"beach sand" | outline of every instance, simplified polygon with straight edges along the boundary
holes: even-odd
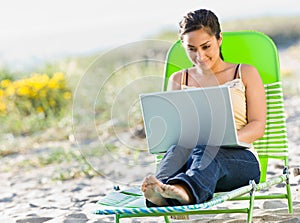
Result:
[[[17,161],[25,156],[33,156],[33,154],[17,154],[19,153],[2,158],[0,176],[1,180],[0,187],[0,222],[37,223],[45,222],[49,223],[66,222],[73,223],[86,222],[90,223],[105,222],[113,222],[113,216],[101,216],[90,213],[97,208],[96,202],[106,194],[111,191],[117,183],[107,177],[97,176],[91,178],[85,177],[80,177],[72,180],[60,181],[55,181],[51,180],[57,169],[57,165],[48,165],[41,168],[21,169],[23,168],[13,168],[9,171],[5,171],[3,166]],[[300,163],[300,122],[299,118],[300,114],[300,97],[294,96],[285,99],[289,142],[289,152],[291,173],[290,178],[294,208],[294,214],[287,214],[287,204],[286,200],[271,200],[265,201],[261,200],[255,202],[253,222],[274,222],[289,223],[300,222],[300,176],[295,176],[292,174],[294,169],[298,167]],[[245,222],[246,218],[246,214],[220,214],[218,215],[201,215],[191,216],[191,222],[225,222],[236,223]],[[142,177],[154,170],[152,166],[142,167],[138,166],[131,171],[125,171],[121,177],[123,181],[134,182],[137,186],[141,181]],[[146,217],[146,218],[122,219],[122,222],[163,222],[163,218]],[[268,173],[269,177],[281,172],[282,165],[276,161],[270,161],[270,170]],[[284,185],[278,185],[271,188],[273,193],[285,191]],[[103,163],[106,169],[116,170],[118,163]],[[240,206],[240,202],[235,201],[230,204],[234,206]],[[224,203],[223,207],[228,207]]]

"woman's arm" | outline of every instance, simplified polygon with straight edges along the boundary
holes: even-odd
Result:
[[[257,70],[253,66],[247,65],[243,65],[241,73],[242,73],[242,79],[246,89],[246,96],[247,116],[248,124],[244,127],[238,131],[238,137],[240,141],[249,143],[253,142],[264,135],[265,128],[266,122],[266,100],[264,88],[263,83],[259,74]]]

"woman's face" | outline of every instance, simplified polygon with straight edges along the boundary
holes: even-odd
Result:
[[[215,66],[216,61],[220,59],[220,53],[219,49],[222,42],[222,35],[218,40],[213,34],[213,36],[209,34],[204,28],[197,30],[184,34],[182,38],[183,44],[189,57],[195,66],[197,66],[201,68],[202,69],[211,69]]]

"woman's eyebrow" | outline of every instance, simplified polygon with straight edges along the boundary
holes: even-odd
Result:
[[[206,44],[210,42],[209,40],[199,45],[200,46],[206,45]],[[195,47],[195,46],[188,44],[186,45],[189,47]]]

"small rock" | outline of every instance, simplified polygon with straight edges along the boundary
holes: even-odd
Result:
[[[70,214],[66,217],[69,218],[83,219],[87,219],[86,215],[82,213],[75,214],[73,213],[71,214]]]
[[[296,176],[300,175],[300,168],[294,168],[293,171],[293,175]]]
[[[22,219],[16,221],[16,223],[42,223],[50,220],[53,218],[43,217],[34,217],[30,218]]]
[[[273,209],[282,208],[286,208],[287,206],[286,204],[280,201],[265,201],[263,204],[263,209]]]
[[[88,219],[86,215],[82,213],[77,213],[79,214],[70,214],[67,216],[66,217],[64,221],[64,223],[85,223],[89,220]]]
[[[8,202],[12,202],[13,198],[17,195],[14,193],[4,193],[6,194],[1,194],[0,201],[1,202],[7,203]]]

